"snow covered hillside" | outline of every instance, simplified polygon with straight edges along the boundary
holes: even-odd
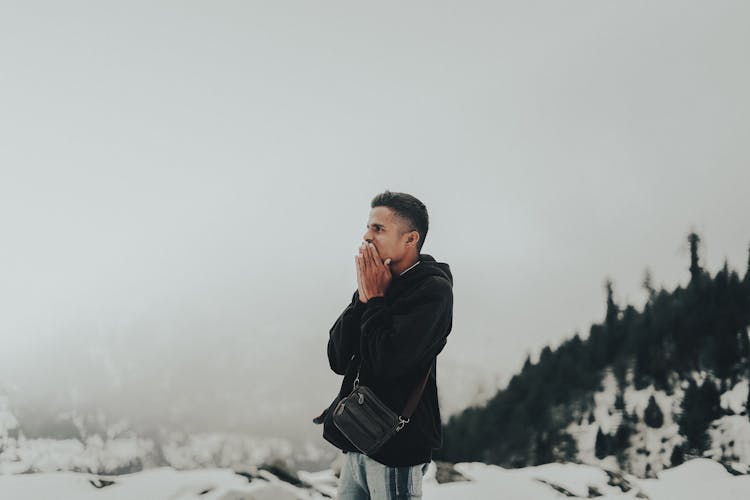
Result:
[[[173,432],[155,439],[140,437],[136,435],[108,438],[95,434],[82,439],[26,439],[22,433],[16,438],[10,436],[0,440],[0,474],[15,474],[62,471],[92,472],[102,474],[122,474],[166,465],[179,470],[186,469],[218,467],[222,468],[255,465],[281,458],[296,466],[329,463],[335,455],[333,450],[308,442],[296,446],[282,438],[257,437],[227,433],[205,433],[189,434]]]
[[[30,438],[25,436],[21,424],[9,407],[8,398],[0,396],[0,474],[16,474],[63,471],[84,472],[103,474],[123,474],[157,467],[168,466],[177,470],[203,468],[236,468],[281,459],[297,468],[322,468],[336,457],[336,449],[321,443],[307,441],[299,443],[282,438],[223,432],[190,433],[164,430],[140,435],[123,421],[101,426],[95,431],[86,424],[87,419],[79,415],[64,415],[75,423],[75,436],[66,438],[51,436]]]
[[[508,469],[480,463],[459,463],[453,467],[468,480],[438,484],[436,477],[437,463],[431,463],[423,482],[423,499],[428,500],[456,500],[460,499],[483,500],[550,500],[564,497],[613,499],[690,500],[736,500],[750,498],[750,475],[734,476],[721,465],[708,459],[695,459],[667,471],[660,472],[657,479],[641,479],[592,466],[577,464],[550,464],[520,469]],[[231,469],[207,469],[180,471],[169,468],[157,468],[130,474],[106,477],[82,473],[66,472],[12,475],[0,476],[1,497],[16,500],[130,500],[138,498],[181,500],[308,500],[334,498],[338,480],[332,469],[313,473],[301,471],[297,474],[275,474],[267,470],[253,468],[236,472]]]
[[[680,413],[687,383],[683,381],[671,394],[649,387],[638,391],[630,383],[622,391],[622,402],[617,402],[618,387],[615,377],[609,371],[602,379],[602,389],[594,394],[594,407],[587,418],[582,418],[570,424],[566,431],[577,440],[578,460],[584,463],[617,469],[623,469],[640,477],[654,477],[654,473],[670,468],[673,464],[675,448],[684,445],[685,437],[681,435],[676,420]],[[740,472],[746,472],[750,463],[750,423],[744,407],[748,392],[748,380],[741,380],[720,395],[721,409],[724,415],[712,423],[709,429],[709,448],[702,456],[724,463]],[[597,457],[597,434],[614,435],[628,415],[632,424],[631,433],[627,439],[626,451],[619,462],[613,454],[601,459]],[[658,407],[659,421],[653,424],[647,416],[649,404],[654,404]],[[692,377],[701,384],[707,375],[696,373]]]

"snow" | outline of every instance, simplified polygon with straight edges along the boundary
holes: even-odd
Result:
[[[75,414],[64,416],[78,423],[81,439],[27,439],[19,429],[18,421],[9,408],[8,398],[0,397],[0,497],[15,499],[95,499],[116,500],[136,498],[233,500],[270,499],[318,499],[335,497],[338,480],[331,469],[315,472],[299,471],[299,478],[313,487],[299,488],[280,480],[267,471],[256,471],[253,481],[233,472],[245,465],[266,462],[274,457],[285,458],[323,459],[323,463],[330,463],[319,446],[307,443],[300,450],[284,439],[264,438],[228,433],[170,433],[157,444],[151,439],[140,438],[125,421],[107,426],[104,434],[88,434],[83,421]],[[613,435],[622,420],[623,412],[613,408],[618,388],[616,378],[608,370],[602,380],[602,389],[593,394],[593,423],[588,422],[588,410],[584,408],[567,430],[576,439],[581,463],[549,464],[521,469],[509,469],[481,463],[459,463],[454,467],[471,481],[439,484],[435,480],[435,464],[431,464],[423,481],[424,499],[431,500],[465,498],[478,499],[503,498],[544,500],[563,497],[562,491],[585,498],[593,495],[603,499],[636,498],[638,494],[653,500],[678,498],[685,500],[709,498],[713,500],[750,498],[750,475],[730,475],[725,466],[741,474],[750,472],[750,421],[746,415],[748,380],[742,380],[721,395],[721,406],[730,413],[714,421],[709,428],[711,447],[704,457],[670,469],[670,456],[674,446],[684,441],[675,422],[684,393],[685,382],[670,395],[651,386],[636,391],[630,379],[624,389],[625,412],[638,416],[627,454],[626,473],[615,478],[627,485],[624,491],[611,480],[619,466],[614,455],[600,460],[595,457],[594,446],[597,429]],[[642,417],[652,395],[664,415],[664,425],[655,429],[647,426]],[[113,485],[97,488],[100,478],[115,481]],[[695,372],[692,377],[699,382],[710,375]],[[98,476],[136,470],[141,472],[120,475]],[[153,462],[155,456],[161,457],[161,462]]]
[[[186,471],[179,471],[169,468],[158,468],[120,476],[107,476],[105,480],[114,480],[115,484],[97,489],[90,481],[98,476],[83,473],[65,472],[0,476],[0,489],[3,493],[3,498],[11,498],[15,500],[63,500],[67,499],[84,500],[129,500],[141,498],[172,500],[202,499],[207,500],[223,500],[231,498],[244,499],[271,499],[324,498],[321,496],[303,495],[302,491],[278,480],[273,482],[256,479],[252,482],[228,469],[205,469]]]
[[[671,454],[675,446],[683,443],[684,439],[679,433],[679,426],[674,420],[674,415],[678,413],[684,393],[683,389],[676,389],[673,395],[668,395],[663,391],[656,391],[652,385],[637,392],[632,386],[628,386],[625,391],[625,396],[626,411],[636,413],[639,420],[635,427],[635,432],[631,440],[632,451],[629,455],[631,471],[642,477],[661,471],[671,465]],[[664,418],[663,426],[657,428],[649,427],[644,421],[645,410],[652,395]]]
[[[645,480],[641,481],[645,493],[653,500],[672,498],[678,498],[682,500],[730,500],[750,498],[750,476],[732,476],[719,463],[706,459],[694,459],[676,468],[658,473],[658,480]]]
[[[601,428],[603,433],[613,434],[621,422],[622,416],[619,412],[614,409],[617,389],[617,381],[611,371],[607,371],[601,381],[603,389],[594,394],[595,407],[594,412],[596,423]],[[594,438],[596,434],[596,429],[594,429]]]
[[[18,421],[9,408],[9,404],[7,396],[0,395],[0,445],[2,445],[8,440],[8,431],[18,428]]]
[[[723,417],[714,422],[708,432],[711,439],[712,447],[706,455],[711,458],[750,464],[750,421],[746,416],[734,415]]]
[[[720,399],[722,408],[729,409],[738,415],[746,411],[745,404],[748,398],[748,380],[742,380],[736,384],[732,389],[722,394]]]
[[[672,447],[681,441],[678,432],[678,427],[672,419],[675,396],[669,396],[662,391],[656,391],[652,386],[636,391],[632,385],[627,385],[624,391],[625,412],[638,414],[639,421],[635,426],[635,432],[631,441],[633,453],[630,453],[630,463],[633,471],[637,471],[640,476],[646,476],[647,463],[655,471],[668,466]],[[622,421],[623,412],[614,408],[617,391],[617,382],[611,371],[607,371],[602,379],[602,389],[593,394],[594,404],[593,413],[596,420],[589,424],[585,414],[579,424],[573,422],[566,431],[577,440],[578,457],[581,462],[611,469],[617,469],[618,465],[614,455],[599,459],[595,456],[595,442],[598,429],[607,434],[613,435]],[[664,415],[664,425],[657,429],[649,428],[643,421],[643,414],[652,394]],[[641,449],[640,454],[634,451]]]
[[[458,463],[456,469],[471,481],[440,484],[435,481],[435,463],[431,464],[423,481],[423,499],[428,500],[445,500],[466,499],[479,500],[505,498],[516,500],[551,500],[563,497],[552,485],[562,488],[579,497],[587,497],[592,487],[598,491],[602,500],[633,499],[645,494],[652,500],[706,500],[732,500],[750,498],[750,476],[734,476],[718,463],[708,459],[694,459],[678,467],[660,472],[656,479],[640,479],[627,475],[623,476],[631,488],[626,492],[611,484],[607,472],[595,466],[579,464],[549,464],[521,469],[509,469],[481,463]],[[251,500],[320,499],[335,497],[337,480],[331,469],[317,472],[299,471],[300,478],[311,484],[313,488],[297,488],[264,471],[250,482],[230,469],[215,468],[181,471],[165,467],[117,476],[98,476],[94,474],[70,472],[57,472],[0,476],[0,490],[5,498],[17,500],[130,500],[136,498],[183,500]],[[97,488],[91,483],[101,479],[115,481],[113,485]]]
[[[548,498],[554,498],[554,491],[544,484],[533,481],[519,481],[513,471],[496,466],[479,463],[464,463],[455,465],[456,469],[473,481],[442,484],[425,479],[423,483],[423,500],[444,500],[467,499],[479,500],[486,499],[496,499],[500,495],[517,500],[540,500]],[[435,466],[431,464],[431,468]]]
[[[681,406],[687,382],[676,386],[672,394],[656,389],[651,385],[637,391],[631,381],[624,387],[623,396],[626,414],[636,414],[637,419],[626,455],[627,471],[642,478],[653,477],[658,472],[671,466],[671,455],[675,446],[683,444],[685,439],[679,432],[677,418],[681,413]],[[606,371],[602,379],[602,389],[593,394],[594,404],[593,413],[596,420],[589,425],[586,412],[579,424],[574,421],[567,427],[567,432],[576,439],[578,450],[578,460],[584,463],[611,469],[618,469],[619,465],[613,455],[598,460],[595,455],[595,440],[599,427],[605,433],[613,435],[622,421],[623,413],[614,407],[617,390],[617,382],[611,371]],[[725,417],[713,423],[719,430],[709,430],[714,449],[707,455],[711,458],[733,460],[750,464],[750,423],[745,416],[736,418]],[[736,407],[747,398],[747,381],[743,380],[721,397],[726,407]],[[663,425],[657,428],[649,427],[644,420],[645,410],[652,395],[663,416]],[[700,372],[694,372],[689,376],[701,383],[710,375]]]
[[[595,486],[601,491],[606,491],[612,488],[607,485],[608,475],[600,468],[592,466],[575,464],[569,464],[553,463],[524,469],[520,469],[517,473],[529,479],[541,479],[562,486],[570,492],[582,497],[588,497],[588,486]]]
[[[241,434],[225,433],[195,433],[188,435],[175,434],[172,438],[171,442],[163,447],[163,453],[166,460],[175,467],[181,469],[204,467],[215,465],[226,467],[248,463],[257,464],[275,455],[288,456],[292,451],[291,445],[287,440],[275,438],[258,438]]]
[[[684,444],[684,437],[679,434],[679,426],[676,421],[681,412],[681,405],[688,382],[687,378],[670,394],[657,390],[652,385],[637,391],[631,381],[624,387],[623,395],[626,413],[638,416],[626,455],[626,467],[628,472],[642,478],[652,477],[671,466],[671,456],[674,446]],[[750,421],[746,415],[745,405],[748,392],[748,380],[743,379],[721,395],[721,406],[735,414],[721,417],[712,423],[708,430],[711,446],[703,457],[719,460],[743,474],[750,469]],[[567,432],[577,440],[578,458],[583,463],[614,470],[619,468],[617,462],[612,455],[601,460],[596,458],[594,448],[597,431],[600,427],[604,433],[614,434],[622,418],[622,413],[614,408],[617,386],[617,381],[610,371],[606,371],[602,379],[602,388],[593,394],[594,404],[593,413],[596,420],[589,425],[586,412],[579,424],[575,421],[568,426]],[[644,415],[649,399],[653,396],[665,419],[660,428],[652,428],[645,424]],[[694,372],[689,376],[699,384],[711,375],[705,372]]]
[[[152,439],[140,437],[133,432],[126,432],[109,427],[106,436],[121,436],[105,438],[98,434],[90,434],[84,439],[53,439],[43,438],[27,439],[22,435],[0,439],[0,474],[14,474],[28,472],[80,471],[104,474],[116,474],[135,471],[150,467],[168,465],[176,469],[221,468],[234,468],[250,464],[255,465],[279,459],[287,460],[293,457],[305,463],[328,463],[332,452],[310,442],[294,445],[288,439],[221,432],[200,433],[170,432],[158,443]]]
[[[58,440],[54,439],[9,439],[0,453],[0,473],[49,472],[60,470],[77,470],[110,471],[138,461],[153,451],[153,441],[136,438],[103,440],[97,435],[87,437],[85,444],[77,439]]]

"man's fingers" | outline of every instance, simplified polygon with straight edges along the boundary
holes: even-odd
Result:
[[[367,246],[365,245],[360,248],[360,254],[361,260],[360,260],[362,267],[364,273],[368,272],[371,266],[371,260],[369,256],[369,252]]]
[[[366,276],[368,272],[368,269],[365,263],[365,259],[363,256],[359,256],[358,260],[359,264],[360,279],[364,287],[365,284]]]
[[[379,253],[374,245],[371,248],[373,257],[377,267],[381,271],[386,270],[384,271],[390,272],[390,267],[389,267],[391,259],[386,259],[384,262]]]
[[[359,255],[354,255],[357,277],[358,294],[361,301],[366,300],[366,296],[363,289],[362,280],[362,274],[360,266],[360,259]]]
[[[382,262],[379,257],[377,250],[373,244],[368,244],[368,254],[370,261],[370,263],[373,267],[373,269],[377,269],[380,266],[382,266]]]
[[[365,264],[365,259],[363,255],[359,255],[355,257],[357,261],[357,265],[358,277],[361,283],[364,284],[367,271]]]
[[[361,259],[359,255],[354,255],[356,267],[357,277],[358,290],[361,301],[366,301],[367,297],[363,285],[363,279],[361,267],[361,262],[360,264]]]

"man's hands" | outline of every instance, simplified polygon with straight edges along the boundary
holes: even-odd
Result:
[[[355,255],[355,265],[357,274],[357,278],[358,290],[359,301],[363,303],[367,303],[369,299],[365,293],[363,289],[362,283],[363,279],[363,272],[361,268],[360,262],[360,258],[362,254],[362,247],[358,250],[360,251],[359,255]]]
[[[375,247],[372,243],[363,243],[359,249],[359,254],[355,256],[355,260],[357,271],[358,290],[359,300],[364,303],[368,302],[370,298],[384,296],[392,278],[392,274],[389,266],[392,259],[387,259],[383,263]]]

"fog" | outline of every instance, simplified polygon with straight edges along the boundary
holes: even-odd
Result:
[[[52,414],[68,410],[105,411],[134,422],[314,437],[321,431],[309,421],[333,399],[341,379],[327,367],[327,332],[356,289],[353,254],[364,233],[371,197],[386,189],[412,193],[427,205],[432,223],[422,251],[452,265],[455,302],[453,330],[438,360],[438,380],[443,416],[469,403],[481,391],[506,380],[545,344],[556,344],[604,317],[604,279],[613,278],[617,302],[643,305],[642,272],[650,267],[655,284],[670,288],[688,282],[687,232],[694,229],[702,236],[702,264],[715,274],[724,261],[744,275],[750,238],[750,168],[750,58],[749,5],[744,2],[438,2],[355,4],[349,2],[248,4],[238,2],[4,3],[0,17],[0,272],[0,389],[22,405]]]

